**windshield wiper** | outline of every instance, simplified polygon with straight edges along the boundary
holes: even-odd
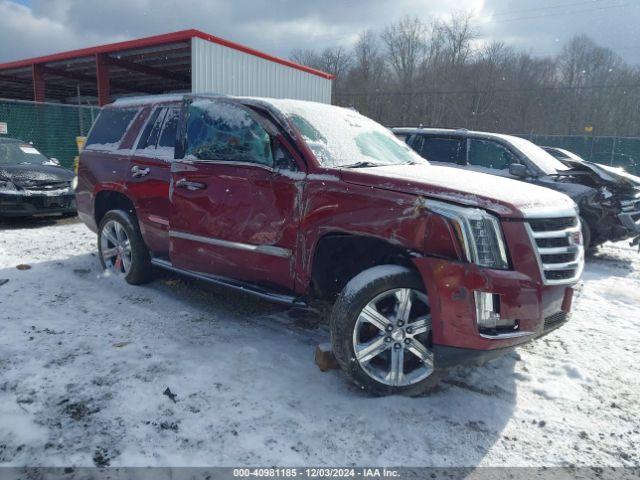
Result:
[[[344,165],[342,165],[338,168],[360,168],[373,167],[386,166],[383,164],[376,163],[374,162],[364,161],[360,161],[352,164]]]

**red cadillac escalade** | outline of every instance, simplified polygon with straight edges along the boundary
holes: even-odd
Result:
[[[432,166],[382,126],[350,109],[301,101],[198,95],[183,95],[123,99],[103,109],[91,132],[79,163],[77,201],[80,218],[97,234],[101,265],[134,285],[149,281],[158,267],[301,308],[313,302],[331,302],[330,332],[334,354],[345,373],[361,387],[375,394],[419,394],[431,388],[441,372],[455,365],[486,360],[537,337],[566,322],[571,306],[573,289],[583,270],[583,251],[576,207],[569,197],[548,189],[486,174]]]

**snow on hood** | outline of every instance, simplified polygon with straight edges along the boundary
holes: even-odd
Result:
[[[384,188],[443,200],[465,205],[487,209],[501,216],[517,218],[534,215],[538,211],[547,211],[555,209],[559,211],[575,209],[575,203],[567,195],[542,187],[502,177],[448,167],[429,165],[399,165],[393,166],[342,170],[343,179],[348,182]]]
[[[74,174],[70,171],[58,166],[38,164],[26,164],[24,165],[0,165],[0,179],[8,180],[19,186],[26,184],[39,183],[54,182],[71,181]]]

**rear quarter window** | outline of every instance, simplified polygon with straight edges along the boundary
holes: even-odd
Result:
[[[88,138],[85,148],[96,150],[114,150],[118,149],[121,142],[136,116],[138,109],[134,108],[129,109],[113,108],[107,108],[102,110],[94,125]]]

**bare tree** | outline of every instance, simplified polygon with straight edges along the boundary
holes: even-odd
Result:
[[[401,88],[406,91],[412,88],[417,73],[420,65],[424,62],[425,54],[427,50],[427,33],[428,29],[425,23],[416,17],[411,17],[407,16],[383,30],[381,37],[387,48],[387,58],[392,70],[399,80]]]

